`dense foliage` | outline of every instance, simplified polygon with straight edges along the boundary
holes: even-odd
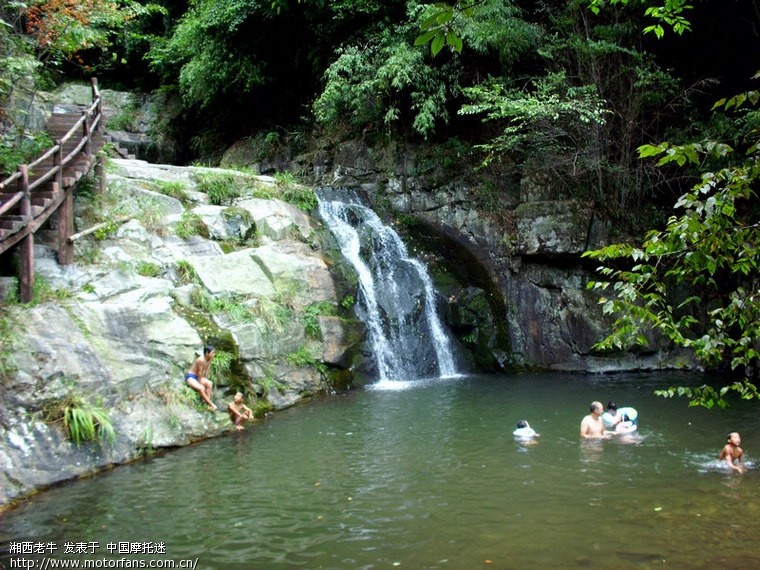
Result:
[[[347,125],[356,129],[383,128],[402,131],[409,125],[414,132],[428,139],[442,124],[448,124],[453,105],[460,98],[460,81],[467,72],[466,63],[461,57],[433,58],[415,37],[418,29],[435,9],[411,0],[406,4],[407,18],[393,25],[379,29],[354,43],[336,48],[337,57],[326,70],[324,88],[314,105],[315,118],[321,123]],[[476,54],[490,55],[493,63],[508,71],[520,58],[536,47],[540,32],[536,26],[519,18],[520,12],[512,3],[501,0],[485,0],[476,14],[463,23],[461,35]]]
[[[681,145],[662,144],[641,146],[640,155],[645,158],[661,156],[658,165],[676,164],[701,168],[712,163],[717,168],[703,171],[695,185],[679,198],[664,230],[650,230],[641,246],[616,244],[585,254],[606,263],[598,269],[606,280],[589,284],[593,288],[613,291],[612,297],[602,299],[605,312],[618,315],[612,334],[599,344],[601,348],[627,347],[633,344],[648,344],[647,331],[654,330],[678,345],[692,350],[707,369],[727,369],[742,372],[744,377],[717,387],[705,385],[695,389],[679,387],[661,392],[664,396],[682,395],[690,398],[693,404],[726,406],[726,392],[733,389],[744,398],[759,398],[756,386],[749,380],[756,375],[760,354],[760,260],[758,253],[760,231],[760,206],[757,202],[757,185],[760,178],[760,114],[751,111],[741,114],[748,129],[739,158],[730,145],[714,141]],[[744,103],[760,101],[760,93],[753,91],[717,103],[716,107],[739,109]],[[629,260],[634,264],[621,268],[617,262]]]

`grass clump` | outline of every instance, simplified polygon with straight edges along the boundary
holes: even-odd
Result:
[[[244,323],[253,322],[255,318],[251,307],[247,304],[246,300],[235,296],[215,297],[204,289],[198,288],[193,291],[192,296],[192,300],[195,307],[206,312],[214,314],[224,313],[232,322],[239,323]]]
[[[157,192],[184,202],[188,200],[188,189],[184,183],[176,181],[167,181],[155,180],[153,184]]]
[[[43,409],[43,419],[50,424],[61,424],[68,439],[78,446],[84,442],[100,441],[107,443],[114,443],[116,435],[108,412],[103,408],[92,404],[85,399],[75,395],[70,395],[47,404]]]
[[[139,132],[139,109],[135,101],[130,101],[130,103],[120,108],[119,112],[108,118],[108,129],[117,131]]]
[[[178,260],[176,267],[176,279],[179,285],[196,284],[200,284],[200,279],[195,269],[191,263],[186,260]]]
[[[291,173],[275,173],[275,186],[267,186],[259,185],[254,190],[254,197],[265,199],[279,199],[292,204],[301,210],[308,213],[314,210],[317,206],[318,201],[314,189],[297,183],[295,176]]]
[[[8,311],[4,307],[0,306],[0,344],[3,348],[0,352],[0,378],[7,378],[18,369],[14,356],[15,350],[17,343],[19,322],[17,318]]]
[[[120,225],[119,221],[113,219],[106,222],[93,233],[94,238],[97,240],[105,240],[113,236],[117,231]]]
[[[198,190],[208,195],[211,204],[216,205],[231,204],[232,201],[242,195],[241,189],[241,185],[234,175],[226,173],[204,172],[202,173],[196,173],[194,177],[198,186]]]
[[[214,358],[211,365],[211,370],[214,375],[219,378],[228,378],[232,371],[232,365],[236,357],[231,353],[217,348],[214,353]]]
[[[197,235],[208,237],[209,233],[206,225],[198,215],[185,211],[182,215],[180,219],[174,226],[174,231],[176,236],[182,239],[186,239],[192,236]]]
[[[303,346],[297,350],[287,355],[285,360],[292,366],[298,368],[315,367],[320,374],[324,374],[326,371],[326,365],[318,360],[317,358],[308,347]]]
[[[147,261],[142,261],[137,264],[136,270],[138,274],[144,277],[157,277],[161,275],[162,271],[161,267],[157,264]]]
[[[265,395],[269,394],[275,391],[283,392],[287,388],[286,385],[279,381],[268,376],[257,379],[255,383],[262,394]],[[258,400],[261,401],[260,397]]]

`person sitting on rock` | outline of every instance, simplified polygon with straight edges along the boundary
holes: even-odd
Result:
[[[243,423],[253,418],[253,411],[243,403],[243,395],[241,392],[237,392],[234,396],[233,401],[228,404],[228,410],[231,420],[235,426],[235,429],[239,431],[244,429]]]
[[[203,356],[199,356],[194,362],[189,371],[185,376],[185,381],[188,386],[198,392],[211,411],[217,410],[217,406],[212,402],[213,385],[208,377],[212,361],[214,357],[215,351],[213,346],[208,345],[204,347]]]

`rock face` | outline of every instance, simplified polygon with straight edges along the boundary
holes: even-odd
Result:
[[[118,223],[76,241],[76,264],[59,267],[53,250],[37,241],[35,274],[42,299],[31,307],[5,306],[2,319],[13,331],[3,349],[0,424],[0,505],[59,481],[132,460],[153,449],[179,446],[230,430],[231,424],[224,410],[233,393],[240,389],[261,413],[290,406],[307,397],[332,390],[334,376],[345,386],[364,335],[364,328],[341,305],[342,297],[354,291],[341,272],[330,271],[331,253],[320,244],[331,242],[320,222],[283,201],[255,197],[256,188],[272,193],[272,179],[251,176],[245,186],[251,191],[226,207],[211,205],[207,196],[197,190],[197,174],[216,175],[216,170],[155,165],[136,160],[113,160],[108,172],[107,208]],[[63,418],[67,407],[106,412],[115,433],[115,440],[74,444],[66,437]],[[184,373],[208,342],[217,347],[216,367],[211,374],[218,411],[213,414],[200,405],[199,396],[184,384]],[[78,199],[78,231],[89,227],[92,204],[83,198]],[[188,236],[190,221],[196,230]]]
[[[426,256],[438,288],[449,297],[448,322],[469,354],[473,365],[481,370],[501,370],[511,366],[572,371],[614,371],[695,366],[690,355],[676,352],[660,339],[654,338],[650,350],[633,354],[600,354],[592,347],[610,331],[611,320],[600,312],[597,293],[585,286],[597,277],[593,265],[580,258],[582,253],[608,243],[608,229],[595,214],[593,204],[566,197],[537,166],[534,173],[517,178],[486,169],[477,172],[470,166],[459,167],[455,152],[428,147],[398,146],[371,147],[362,141],[348,141],[293,160],[292,168],[312,172],[314,184],[351,189],[364,194],[368,200],[406,226],[406,234]]]

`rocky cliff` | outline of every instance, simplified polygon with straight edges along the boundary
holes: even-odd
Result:
[[[179,446],[230,430],[232,424],[224,410],[234,391],[241,390],[259,415],[292,405],[305,398],[345,386],[353,380],[350,369],[357,364],[364,327],[351,317],[355,281],[331,248],[330,237],[317,220],[275,196],[284,189],[272,178],[202,168],[155,165],[141,161],[114,159],[108,167],[106,194],[100,197],[83,185],[77,199],[77,226],[84,234],[76,240],[76,264],[60,267],[42,232],[35,247],[36,301],[30,306],[5,304],[0,417],[0,505],[44,486],[133,460],[156,449]],[[184,385],[184,374],[205,343],[218,348],[211,379],[215,382],[216,413],[206,411],[196,393]],[[67,409],[104,412],[116,438],[75,444],[71,440],[72,426],[65,426]],[[4,278],[5,291],[14,289],[13,278]],[[95,224],[94,210],[110,221]],[[214,184],[228,192],[222,198]]]
[[[582,372],[607,372],[695,367],[692,355],[677,350],[652,334],[650,345],[631,352],[601,353],[593,346],[608,334],[613,320],[602,313],[598,294],[586,285],[597,277],[594,265],[580,255],[619,238],[618,228],[603,218],[601,205],[576,197],[583,194],[579,188],[572,192],[557,186],[540,163],[518,170],[507,165],[482,167],[466,146],[453,140],[437,146],[355,140],[325,145],[319,150],[291,156],[286,152],[272,161],[250,161],[255,152],[245,150],[246,140],[231,147],[222,164],[247,165],[266,172],[274,164],[307,174],[315,184],[348,188],[363,194],[384,216],[393,218],[430,267],[438,287],[448,300],[448,322],[476,370],[507,370],[516,367]]]

